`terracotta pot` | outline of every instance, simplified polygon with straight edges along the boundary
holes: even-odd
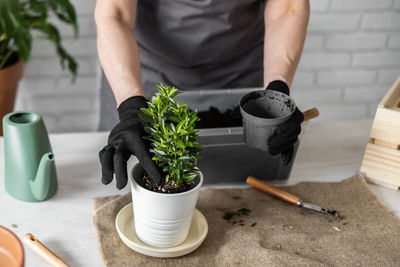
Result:
[[[17,90],[18,83],[22,76],[23,72],[23,64],[21,59],[18,62],[4,69],[0,70],[0,120],[8,113],[12,112],[14,108],[15,99]],[[3,134],[2,124],[0,122],[0,136],[4,135]]]
[[[0,267],[24,267],[24,250],[22,244],[16,235],[11,232],[11,231],[4,227],[0,226]]]

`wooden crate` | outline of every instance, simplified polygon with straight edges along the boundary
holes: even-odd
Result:
[[[360,170],[365,173],[367,181],[398,190],[400,189],[400,75],[398,78],[379,104],[377,110],[371,129],[369,142],[367,145]]]

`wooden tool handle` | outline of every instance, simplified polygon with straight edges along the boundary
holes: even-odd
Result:
[[[278,198],[297,206],[298,201],[300,200],[298,197],[271,185],[252,176],[248,176],[246,183],[250,185],[255,188],[265,192]]]
[[[308,110],[303,112],[304,117],[304,121],[307,121],[319,116],[319,111],[316,107],[312,108]]]
[[[65,262],[61,259],[49,249],[34,236],[32,234],[28,233],[24,235],[23,239],[24,243],[30,247],[32,249],[40,256],[45,260],[51,265],[57,267],[70,267],[70,265]]]

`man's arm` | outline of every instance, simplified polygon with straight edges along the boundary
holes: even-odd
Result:
[[[135,26],[136,16],[137,0],[97,0],[95,12],[95,19],[97,26],[97,40],[98,52],[101,63],[107,78],[110,84],[117,102],[118,106],[125,100],[130,97],[138,95],[144,96],[142,85],[140,67],[140,60],[137,43],[133,33]]]
[[[280,80],[284,82],[290,87],[292,83],[296,69],[300,59],[305,39],[308,22],[310,13],[309,0],[268,0],[264,12],[265,30],[264,53],[264,89],[271,81]]]

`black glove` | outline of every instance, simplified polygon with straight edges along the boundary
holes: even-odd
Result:
[[[103,184],[109,184],[113,178],[113,173],[115,173],[116,179],[116,186],[119,190],[126,186],[128,178],[127,171],[127,162],[132,154],[136,156],[146,172],[152,180],[154,182],[158,184],[161,182],[161,174],[152,159],[152,156],[149,150],[149,142],[142,138],[146,135],[142,124],[138,116],[140,112],[140,108],[145,108],[148,106],[144,97],[140,96],[135,96],[127,99],[121,103],[118,109],[118,113],[120,121],[112,130],[108,138],[108,145],[103,148],[99,153],[99,156],[102,167],[102,180]]]
[[[304,119],[302,112],[296,107],[294,112],[290,118],[279,126],[267,141],[270,155],[276,155],[281,153],[281,157],[285,164],[290,162],[293,156],[294,144],[298,141],[298,136],[301,131],[301,124]],[[279,80],[274,81],[270,82],[266,89],[278,91],[283,93],[289,95],[289,89],[286,83]]]

